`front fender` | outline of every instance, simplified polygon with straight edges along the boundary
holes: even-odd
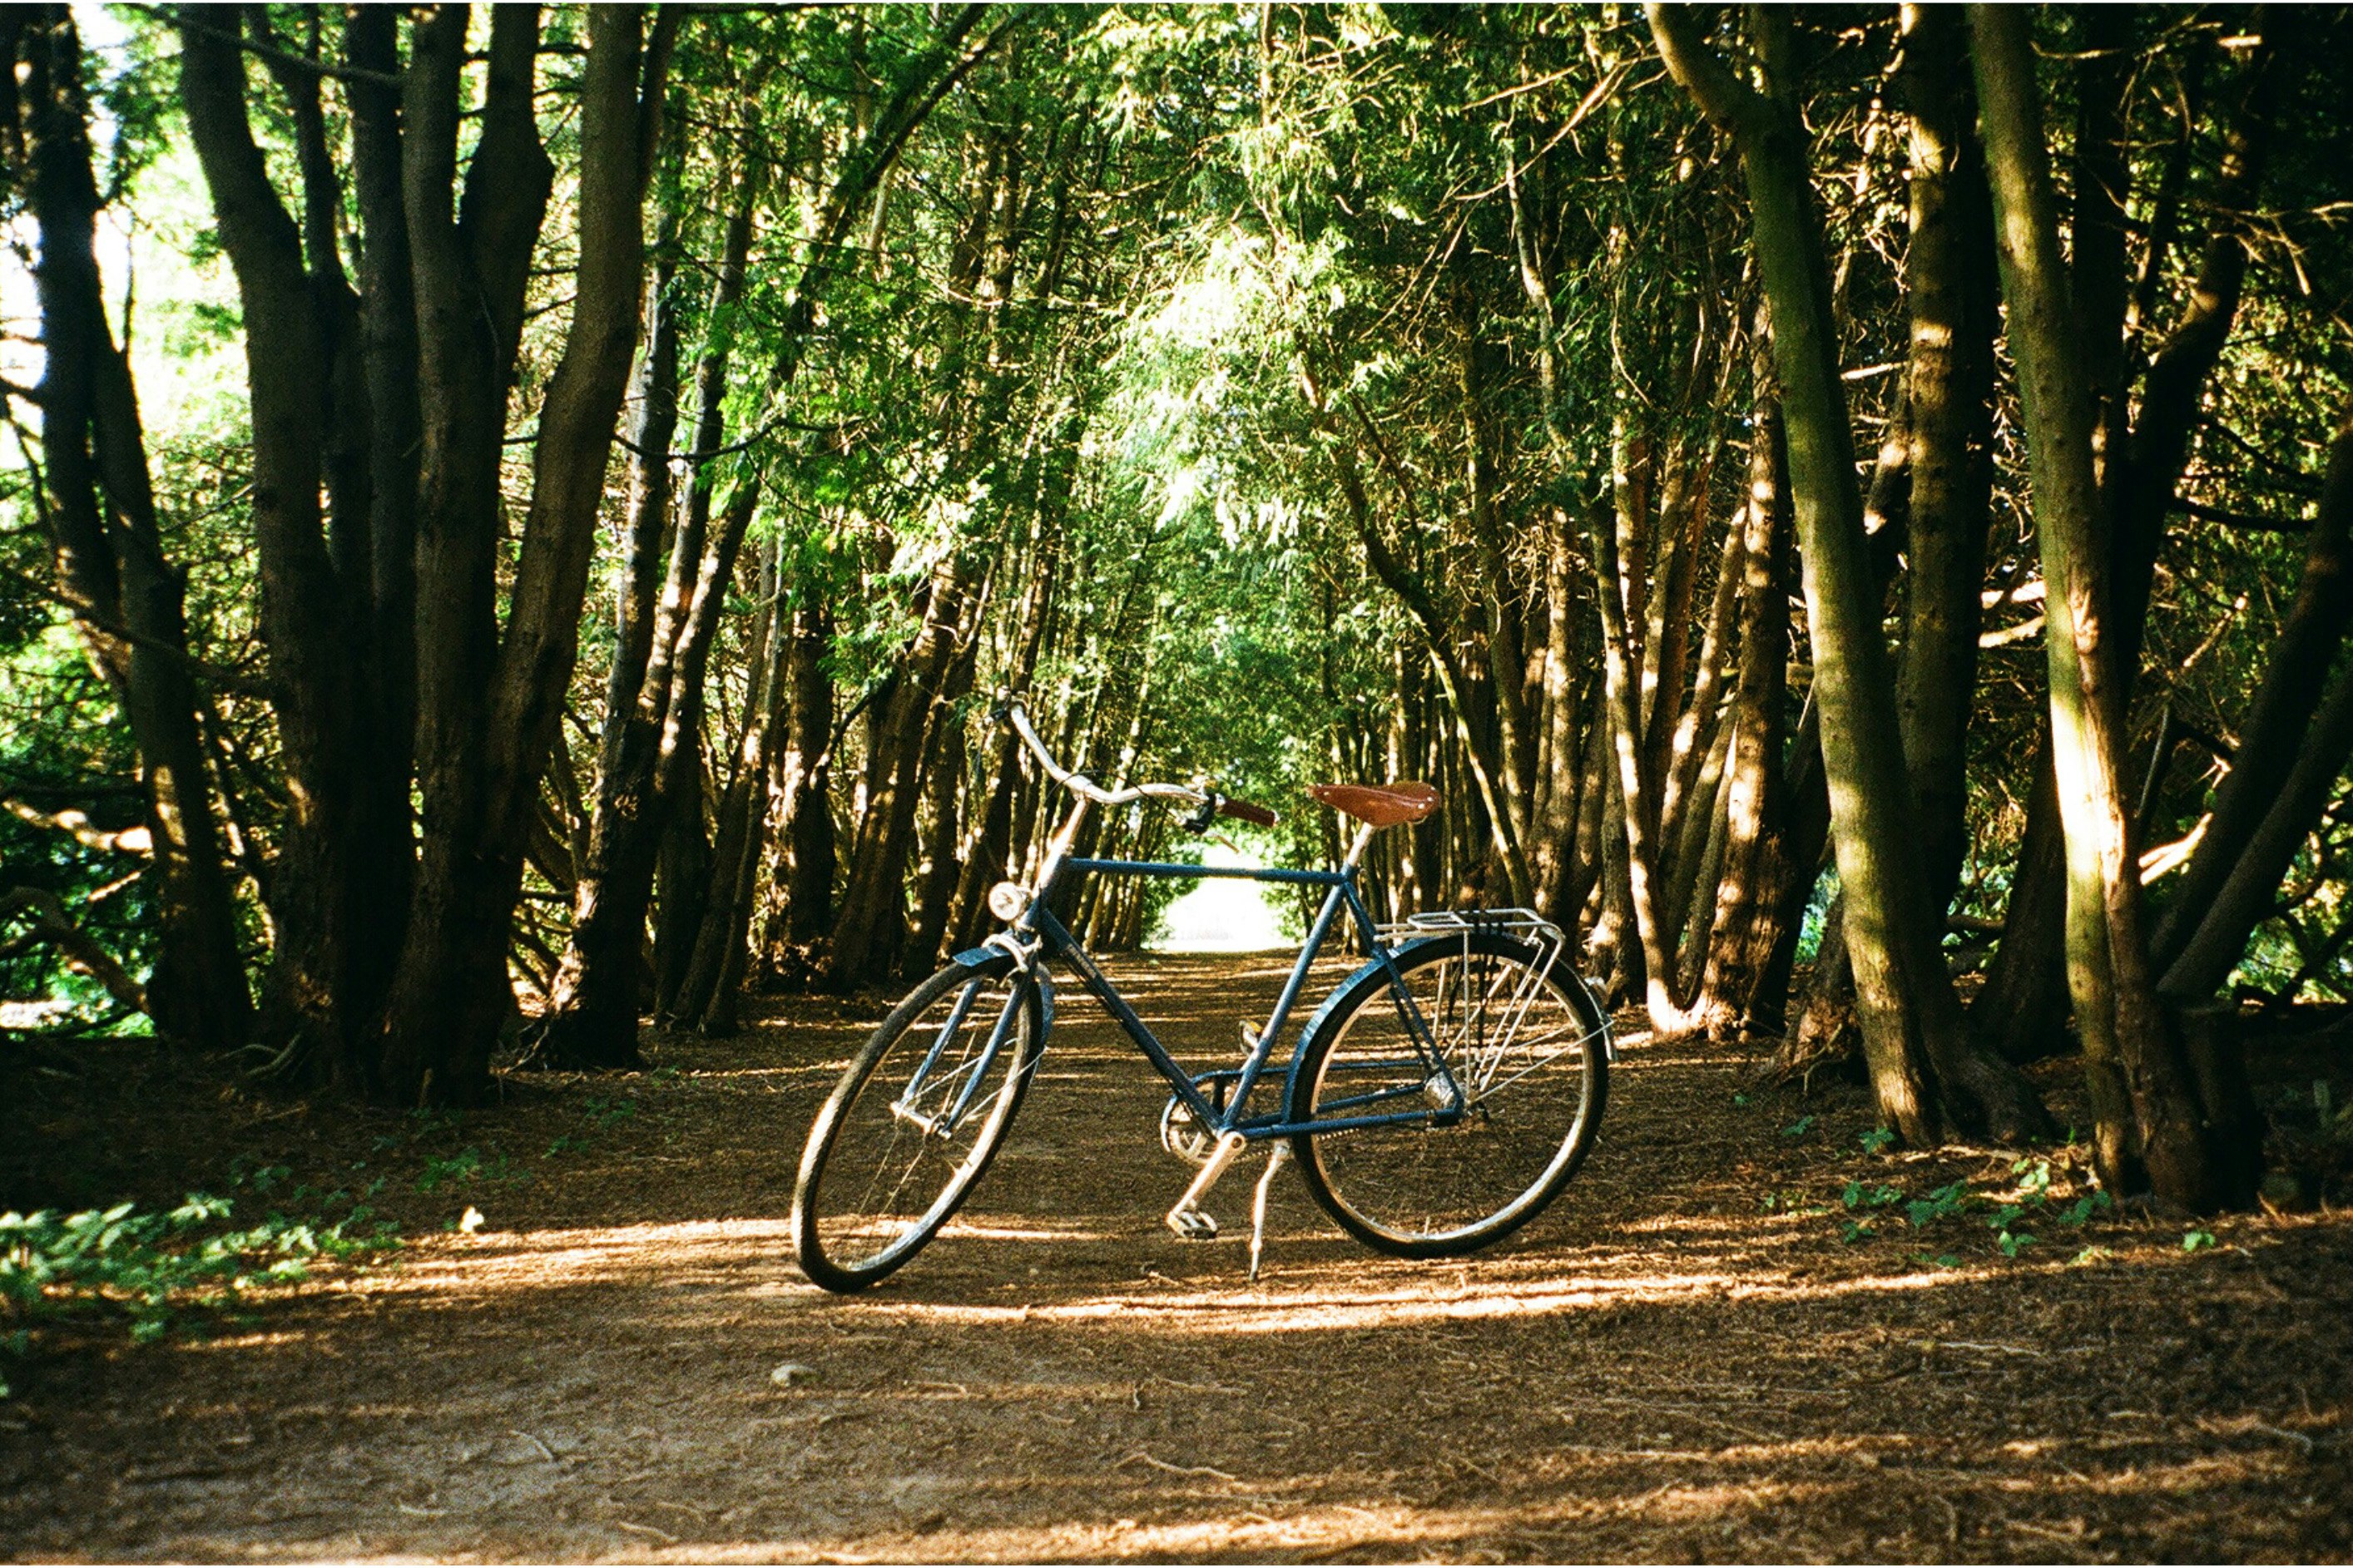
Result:
[[[1056,1005],[1056,989],[1050,973],[1044,964],[1033,964],[1029,972],[1037,987],[1039,1010],[1037,1033],[1040,1051],[1053,1024]],[[981,946],[955,952],[950,963],[976,972],[995,963],[1011,963],[1011,955],[1000,948]]]

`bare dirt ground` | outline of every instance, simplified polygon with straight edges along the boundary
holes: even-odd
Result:
[[[397,1266],[312,1283],[213,1337],[131,1349],[119,1331],[61,1335],[10,1371],[18,1396],[0,1407],[0,1556],[21,1559],[1264,1560],[2341,1560],[2353,1553],[2353,1222],[2340,1207],[2216,1222],[2185,1252],[2185,1223],[2110,1212],[2066,1225],[2075,1173],[2054,1155],[2049,1198],[2012,1219],[2013,1259],[1982,1212],[1906,1224],[1904,1205],[1962,1179],[2023,1198],[2010,1152],[1866,1153],[1861,1094],[1758,1091],[1739,1053],[1630,1039],[1596,1154],[1557,1205],[1517,1238],[1465,1263],[1395,1262],[1349,1242],[1286,1173],[1277,1187],[1267,1277],[1244,1281],[1249,1165],[1213,1200],[1233,1239],[1188,1245],[1158,1224],[1187,1177],[1154,1138],[1163,1092],[1089,1001],[1067,994],[1052,1049],[1004,1155],[956,1226],[883,1289],[841,1300],[810,1288],[786,1259],[785,1215],[798,1144],[818,1101],[881,1004],[789,1000],[743,1040],[655,1039],[656,1075],[518,1080],[508,1105],[459,1124],[350,1118],[239,1100],[189,1104],[185,1123],[299,1172],[397,1172],[385,1196],[417,1237]],[[1229,1053],[1239,1005],[1271,995],[1280,973],[1261,959],[1129,959],[1113,970],[1164,1035]],[[177,1145],[54,1100],[9,1124],[152,1189],[220,1176]],[[481,1167],[413,1189],[461,1145]],[[470,1205],[484,1217],[474,1235],[438,1229]],[[2077,1068],[2045,1069],[2063,1110]]]

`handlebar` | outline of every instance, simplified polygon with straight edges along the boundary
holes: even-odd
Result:
[[[1200,808],[1186,824],[1197,832],[1206,827],[1211,816],[1222,816],[1270,828],[1279,823],[1279,815],[1271,808],[1223,795],[1211,787],[1160,783],[1141,784],[1116,790],[1106,790],[1084,775],[1058,763],[1036,732],[1021,700],[1008,697],[1000,700],[994,713],[1001,721],[1008,722],[1050,777],[1083,798],[1109,807],[1149,798],[1190,804]]]

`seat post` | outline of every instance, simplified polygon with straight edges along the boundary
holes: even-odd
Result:
[[[1373,824],[1366,823],[1360,826],[1343,863],[1344,869],[1352,871],[1357,868],[1377,829]]]

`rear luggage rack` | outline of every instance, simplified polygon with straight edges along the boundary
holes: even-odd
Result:
[[[1452,910],[1419,913],[1376,928],[1382,942],[1393,948],[1403,942],[1460,932],[1466,949],[1472,933],[1499,931],[1520,937],[1536,948],[1539,960],[1508,1000],[1506,1039],[1516,1033],[1518,1022],[1534,1000],[1537,986],[1551,974],[1567,946],[1567,934],[1558,926],[1529,908]],[[1599,1034],[1605,1060],[1617,1060],[1615,1038],[1605,1016]],[[1599,1005],[1599,984],[1572,973]]]

